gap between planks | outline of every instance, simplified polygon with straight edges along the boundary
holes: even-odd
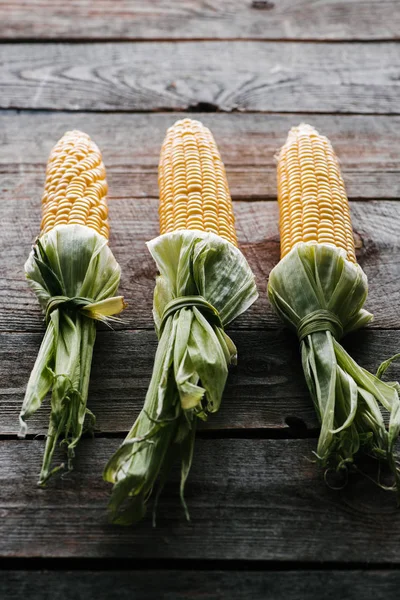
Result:
[[[78,573],[83,571],[96,573],[103,572],[130,572],[135,573],[139,572],[174,571],[178,574],[184,572],[198,572],[247,571],[251,573],[281,573],[286,575],[292,572],[302,571],[316,573],[332,571],[342,573],[361,571],[365,573],[388,573],[392,570],[396,572],[400,581],[400,570],[395,562],[384,563],[367,561],[357,561],[339,562],[333,561],[269,560],[263,560],[251,559],[247,560],[235,559],[193,559],[189,557],[180,557],[178,570],[176,559],[164,558],[144,559],[137,557],[134,562],[129,558],[120,557],[98,558],[82,557],[78,558],[70,557],[2,557],[1,561],[0,580],[1,585],[1,574],[9,572],[21,572],[31,573],[37,571],[59,572],[74,571]]]
[[[62,44],[74,45],[99,44],[144,44],[142,43],[157,44],[169,41],[182,44],[196,42],[203,43],[210,42],[233,43],[260,42],[279,44],[289,43],[300,44],[333,44],[337,45],[342,44],[381,44],[398,41],[393,38],[367,38],[348,39],[344,37],[335,39],[327,38],[300,38],[290,37],[284,38],[262,37],[249,37],[244,38],[236,37],[199,37],[187,38],[181,37],[172,39],[155,37],[143,39],[127,37],[123,39],[119,37],[111,37],[107,38],[101,37],[83,37],[75,38],[71,37],[67,38],[52,37],[42,38],[35,37],[29,38],[0,38],[0,45],[22,45],[27,44],[31,45]]]

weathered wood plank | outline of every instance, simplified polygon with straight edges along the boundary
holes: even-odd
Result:
[[[286,332],[246,332],[232,332],[240,358],[238,366],[232,369],[224,396],[224,408],[202,425],[208,429],[251,428],[271,428],[289,431],[285,418],[295,416],[304,421],[304,428],[318,426],[314,411],[303,382],[296,338]],[[97,337],[91,381],[89,406],[97,418],[97,429],[101,432],[127,432],[141,409],[150,379],[157,342],[156,333],[148,331],[132,331],[128,332],[100,332]],[[16,334],[2,333],[0,337],[0,434],[15,434],[19,431],[18,417],[26,384],[42,338],[42,334]],[[49,409],[46,403],[28,422],[30,434],[42,434],[47,432]],[[371,344],[367,344],[372,356],[387,351],[387,347],[394,336],[369,331],[378,335],[370,335]]]
[[[122,198],[110,202],[111,234],[110,245],[122,268],[122,279],[121,290],[129,304],[128,308],[124,313],[124,323],[115,326],[119,329],[153,328],[152,315],[152,297],[156,272],[155,266],[144,243],[158,235],[158,200],[151,200]],[[399,209],[396,202],[380,201],[376,202],[357,202],[352,204],[353,223],[359,248],[358,257],[370,280],[370,293],[367,306],[376,316],[373,326],[379,328],[400,328],[398,307],[400,303],[399,224]],[[40,200],[29,199],[22,204],[17,199],[0,203],[0,253],[6,257],[2,270],[0,284],[0,329],[8,331],[42,331],[42,316],[35,298],[28,288],[23,272],[23,266],[40,225]],[[245,329],[279,328],[281,324],[266,299],[266,282],[270,271],[279,260],[278,211],[276,202],[235,202],[238,235],[241,247],[255,273],[259,287],[260,298],[249,310],[236,321],[235,327]]]
[[[361,0],[333,0],[310,4],[305,0],[258,1],[226,0],[220,3],[210,3],[205,0],[153,0],[150,6],[139,0],[121,0],[117,3],[112,0],[69,0],[68,4],[61,0],[0,0],[0,39],[12,40],[35,39],[109,40],[114,39],[134,40],[165,39],[224,39],[247,38],[260,39],[371,40],[381,39],[392,40],[398,39],[400,31],[400,19],[395,0],[365,2]]]
[[[3,44],[0,48],[0,108],[60,109],[98,111],[118,109],[124,111],[186,110],[207,107],[220,111],[245,110],[275,112],[398,113],[400,46],[395,43],[368,44],[356,43],[331,44],[319,43],[317,52],[314,43],[232,42],[228,44],[223,42],[185,42],[85,44]]]
[[[1,504],[0,539],[0,556],[118,558],[181,558],[219,560],[223,559],[328,562],[347,563],[351,561],[380,564],[391,563],[399,565],[398,539],[400,534],[400,513],[397,509],[395,495],[381,490],[368,479],[355,476],[343,491],[335,491],[327,487],[320,471],[310,460],[315,440],[197,440],[193,467],[187,487],[187,499],[192,521],[188,523],[179,504],[177,468],[161,499],[156,529],[152,529],[150,514],[144,522],[133,528],[116,527],[107,523],[106,508],[110,487],[100,479],[105,462],[118,445],[119,439],[83,440],[78,453],[75,471],[62,479],[55,477],[46,490],[35,487],[37,473],[44,445],[42,441],[0,441],[1,468],[0,473]]]
[[[43,570],[35,571],[0,571],[0,594],[8,600],[20,600],[28,597],[32,600],[63,600],[70,597],[73,589],[73,600],[109,600],[111,590],[118,589],[118,600],[160,600],[160,593],[163,600],[188,600],[200,597],[204,600],[272,600],[305,600],[345,598],[349,600],[397,600],[400,581],[400,572],[392,570],[376,570],[256,571],[240,571],[236,569],[231,571],[191,570],[184,571],[172,570],[91,571],[87,570],[71,571],[53,571]]]
[[[218,430],[249,429],[267,429],[296,437],[311,433],[317,435],[318,421],[303,378],[297,339],[287,331],[235,331],[230,333],[238,349],[238,365],[231,370],[220,411],[210,417],[206,423],[199,422],[200,429]],[[99,332],[95,348],[88,406],[97,417],[96,430],[102,433],[127,432],[141,409],[150,379],[157,341],[155,333],[147,331],[113,332]],[[18,417],[27,381],[42,339],[42,334],[0,333],[0,434],[17,434],[19,430]],[[356,360],[371,372],[375,372],[380,362],[400,350],[400,331],[370,331],[366,330],[347,337],[344,341],[344,345]],[[28,422],[30,434],[45,434],[48,426],[49,407],[46,401],[43,406]],[[395,364],[388,374],[389,379],[400,380],[400,365]]]
[[[400,195],[400,117],[308,115],[208,114],[173,115],[169,114],[122,114],[20,113],[2,111],[0,115],[0,187],[3,202],[9,198],[21,201],[41,197],[46,161],[51,148],[66,130],[77,128],[88,132],[101,148],[107,168],[111,198],[158,197],[157,168],[161,144],[167,128],[179,117],[188,116],[202,120],[213,131],[226,166],[231,192],[235,200],[276,198],[276,165],[274,156],[278,148],[283,144],[289,128],[303,121],[309,121],[331,140],[340,159],[348,194],[351,199],[397,199]]]

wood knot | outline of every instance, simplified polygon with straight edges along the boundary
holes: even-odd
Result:
[[[187,108],[187,112],[218,112],[219,108],[217,104],[210,102],[198,101],[200,102],[190,104]]]
[[[296,416],[288,415],[285,419],[285,423],[294,437],[299,437],[297,438],[305,437],[307,433],[308,429],[306,424],[303,419]]]
[[[253,0],[251,5],[253,9],[262,10],[270,10],[274,8],[276,5],[272,2],[268,0]]]

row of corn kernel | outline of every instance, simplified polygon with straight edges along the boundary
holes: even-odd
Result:
[[[301,125],[290,131],[287,141],[281,150],[278,161],[278,195],[280,214],[281,248],[281,257],[285,256],[296,243],[311,241],[333,245],[345,250],[349,259],[355,263],[354,243],[348,202],[337,159],[330,142],[309,125]]]
[[[278,196],[280,212],[281,256],[285,256],[297,242],[309,241],[334,245],[345,250],[349,259],[355,262],[354,243],[348,203],[336,156],[329,141],[310,126],[304,124],[291,130],[286,143],[281,150],[278,163]],[[168,130],[161,152],[159,168],[160,203],[160,233],[176,230],[191,229],[211,231],[237,245],[232,204],[223,163],[211,132],[197,121],[183,119]],[[100,151],[87,135],[75,130],[65,134],[54,148],[49,158],[43,202],[42,234],[59,224],[81,224],[90,226],[108,239],[109,229],[107,219],[108,211],[106,201],[107,185]]]
[[[211,231],[237,245],[232,203],[230,195],[224,166],[211,132],[197,121],[186,119],[178,122],[168,130],[160,155],[159,172],[160,204],[159,209],[161,233],[177,230],[190,229]]]
[[[70,131],[65,134],[52,150],[47,166],[45,188],[42,199],[43,213],[41,228],[41,233],[46,233],[58,224],[81,224],[92,228],[105,237],[109,237],[108,212],[106,200],[107,189],[106,174],[100,151],[95,143],[91,140],[89,136],[79,131]]]

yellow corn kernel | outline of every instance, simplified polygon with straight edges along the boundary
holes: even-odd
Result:
[[[350,261],[356,262],[354,240],[348,201],[337,157],[328,139],[320,134],[310,125],[302,124],[291,129],[286,142],[278,155],[278,199],[280,216],[279,220],[281,243],[281,259],[299,242],[311,242],[329,244],[345,250]]]
[[[199,122],[191,119],[186,119],[178,121],[168,129],[161,151],[158,177],[160,196],[159,213],[161,234],[178,230],[198,230],[212,232],[236,245],[237,241],[233,208],[224,166],[214,139],[210,131]]]
[[[54,227],[61,224],[81,224],[92,228],[108,239],[109,235],[108,212],[106,197],[108,189],[106,179],[106,173],[100,150],[87,134],[76,130],[66,132],[53,148],[50,154],[47,165],[45,187],[42,199],[42,213],[41,234],[48,232]]]

